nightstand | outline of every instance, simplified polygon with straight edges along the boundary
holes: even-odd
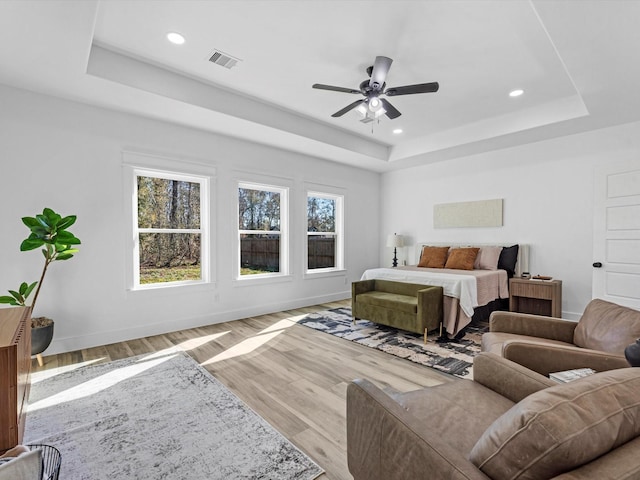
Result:
[[[510,298],[509,307],[510,311],[515,312],[549,316],[561,318],[562,314],[562,280],[552,280],[548,281],[518,278],[511,278],[509,284]]]

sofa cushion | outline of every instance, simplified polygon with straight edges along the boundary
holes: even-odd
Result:
[[[635,342],[640,336],[640,311],[635,310],[599,299],[594,299],[587,306],[574,332],[574,342],[577,346],[617,354],[624,355],[624,348]]]
[[[449,250],[448,246],[441,247],[429,246],[423,247],[420,260],[417,267],[436,268],[444,268]]]
[[[384,308],[392,309],[409,313],[417,314],[417,305],[418,301],[417,297],[378,291],[372,291],[357,295],[357,301],[366,304],[373,305]]]
[[[472,247],[470,248],[452,248],[449,252],[448,257],[446,261],[445,268],[450,269],[469,270],[473,270],[475,260],[479,250],[479,248]]]
[[[464,379],[457,380],[432,387],[391,395],[394,399],[420,421],[429,425],[429,429],[441,438],[446,438],[448,444],[467,457],[476,442],[487,428],[498,418],[510,409],[515,404],[508,399],[476,382]]]
[[[587,463],[640,435],[640,399],[637,393],[640,389],[640,368],[626,368],[603,372],[568,383],[548,388],[532,394],[514,406],[487,429],[472,449],[469,459],[492,479],[507,479],[532,480],[553,477]]]

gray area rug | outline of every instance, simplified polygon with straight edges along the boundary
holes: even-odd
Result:
[[[154,355],[145,355],[92,366],[86,366],[50,377],[35,375],[31,391],[24,442],[49,444],[58,448],[62,454],[61,480],[137,479],[196,480],[227,479],[314,479],[324,471],[185,353],[173,351]]]
[[[467,327],[465,336],[461,339],[455,339],[445,343],[437,343],[434,336],[425,345],[422,335],[404,331],[378,324],[365,320],[359,320],[353,326],[350,308],[338,308],[310,314],[298,321],[299,324],[355,342],[438,370],[458,377],[472,378],[473,357],[481,351],[481,336],[488,328],[471,326]]]

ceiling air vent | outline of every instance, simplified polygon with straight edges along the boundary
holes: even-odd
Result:
[[[210,56],[209,61],[213,63],[224,67],[230,69],[234,67],[241,60],[237,58],[231,56],[223,52],[218,50],[214,50],[213,54]]]

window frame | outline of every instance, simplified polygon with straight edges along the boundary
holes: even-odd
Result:
[[[259,281],[270,279],[280,279],[290,277],[289,230],[289,193],[290,188],[288,186],[268,184],[259,182],[238,180],[235,191],[236,197],[236,223],[235,227],[236,231],[237,257],[235,263],[235,279],[240,282],[251,283],[252,280]],[[238,222],[240,211],[239,189],[255,190],[276,193],[280,194],[280,219],[279,217],[280,228],[278,231],[268,230],[241,230]],[[241,249],[241,234],[250,235],[259,235],[276,234],[280,236],[279,251],[279,271],[265,273],[246,275],[241,275],[241,262],[242,258]]]
[[[305,230],[304,255],[305,275],[314,275],[338,272],[343,272],[345,269],[344,246],[344,212],[345,196],[341,193],[329,192],[323,189],[313,188],[307,188],[305,198],[305,206],[304,210],[305,214]],[[335,201],[335,232],[309,232],[308,227],[308,202],[310,197],[327,199]],[[331,234],[336,238],[335,249],[335,267],[315,268],[309,269],[309,252],[308,248],[309,236],[320,235],[326,235]]]
[[[211,250],[211,233],[210,200],[212,179],[216,169],[186,162],[171,161],[167,158],[130,152],[123,152],[123,170],[125,177],[126,210],[129,218],[129,229],[126,260],[127,264],[127,273],[126,290],[134,292],[173,289],[184,287],[191,288],[213,285]],[[137,180],[139,176],[191,182],[200,184],[200,229],[194,229],[138,228],[138,189]],[[201,278],[197,280],[186,280],[171,282],[162,282],[147,284],[140,284],[139,233],[200,233],[200,264]]]

